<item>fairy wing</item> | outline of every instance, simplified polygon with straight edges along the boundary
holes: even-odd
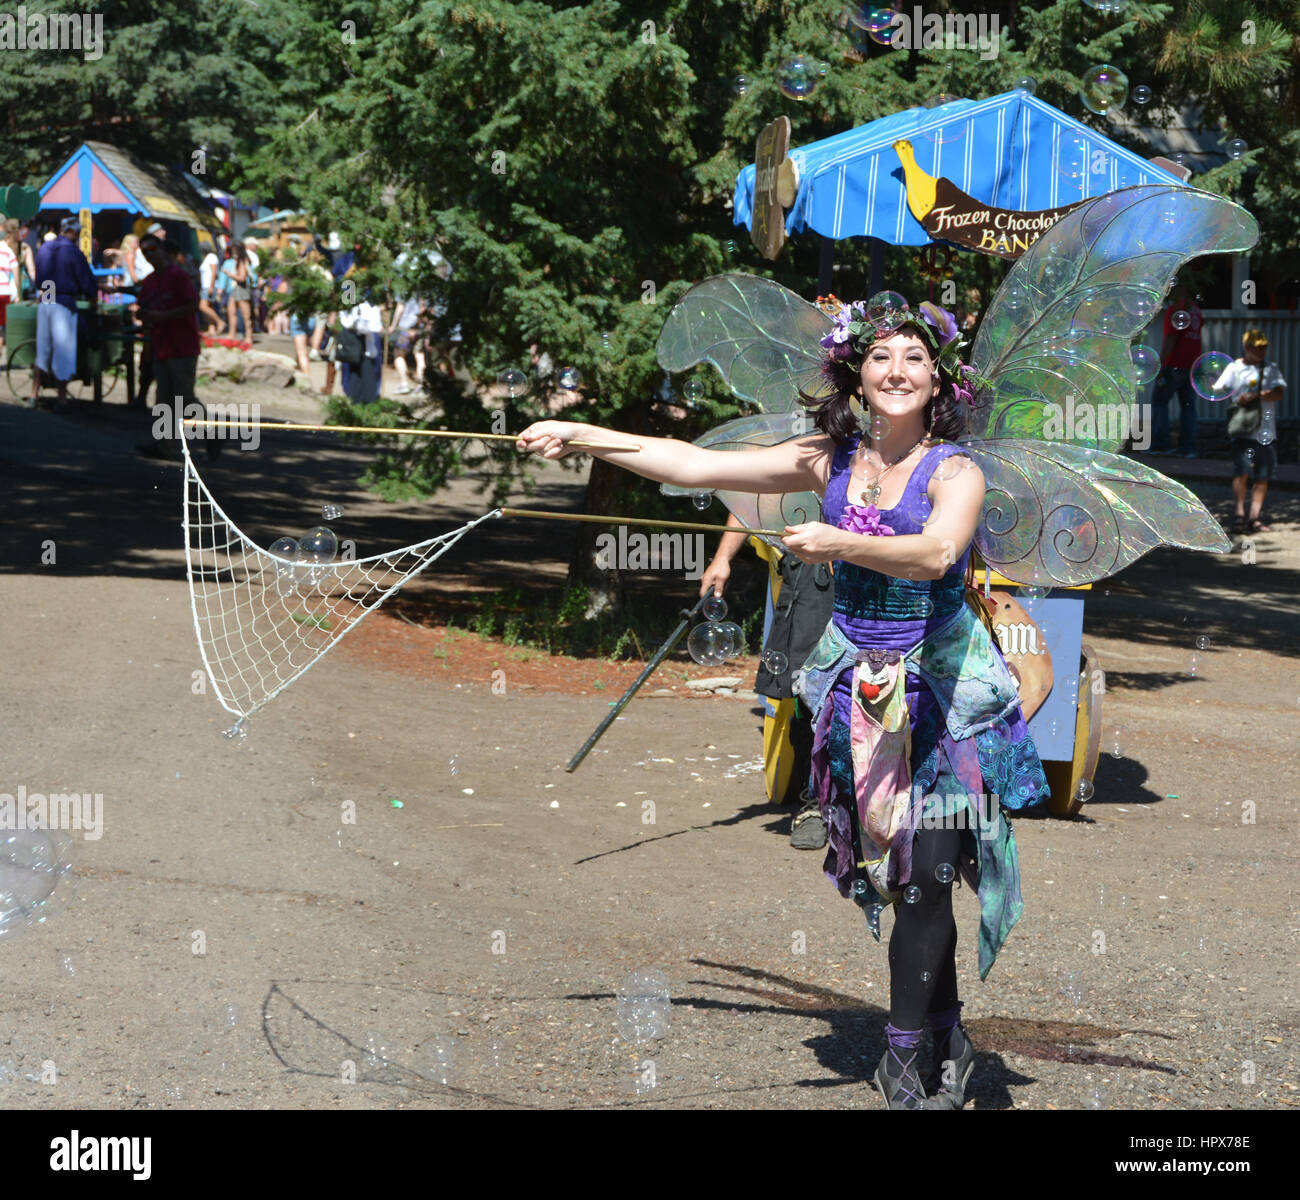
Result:
[[[981,439],[1036,438],[1110,451],[1119,450],[1129,432],[1138,385],[1129,343],[1159,309],[1181,265],[1204,254],[1244,252],[1258,241],[1258,225],[1246,210],[1218,196],[1185,187],[1150,185],[1123,189],[1098,197],[1068,214],[1039,239],[1010,269],[983,319],[971,355],[972,368],[983,381],[972,401],[968,433]]]
[[[735,395],[757,406],[762,412],[789,412],[799,407],[799,391],[819,397],[827,386],[820,373],[824,355],[819,343],[834,324],[820,309],[773,281],[745,274],[729,274],[712,277],[691,288],[672,309],[659,337],[657,349],[659,364],[670,373],[685,371],[703,361],[712,362]]]
[[[959,443],[983,471],[988,491],[975,543],[986,562],[1009,579],[1048,586],[1074,586],[1107,578],[1161,545],[1221,553],[1231,548],[1231,541],[1193,493],[1152,468],[1121,455],[1077,445],[1022,439],[962,439]]]
[[[794,437],[805,436],[813,431],[811,423],[802,411],[780,413],[764,413],[732,420],[704,434],[695,444],[707,449],[743,451],[771,446]],[[787,525],[820,520],[821,502],[816,493],[810,491],[785,493],[761,494],[720,490],[715,493],[744,526],[751,528],[782,529]],[[660,488],[664,495],[683,496],[695,494],[694,490],[664,483]],[[778,538],[763,537],[765,541],[784,549]]]

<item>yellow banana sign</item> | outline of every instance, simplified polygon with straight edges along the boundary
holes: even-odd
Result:
[[[892,144],[903,165],[909,209],[931,236],[988,254],[1010,259],[1017,259],[1050,227],[1085,200],[1054,208],[1031,211],[1008,210],[985,204],[961,190],[947,178],[930,176],[918,166],[910,141],[901,140]]]

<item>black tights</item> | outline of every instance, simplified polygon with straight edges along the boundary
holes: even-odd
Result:
[[[919,828],[913,840],[911,883],[921,888],[921,898],[914,903],[903,902],[897,906],[889,946],[891,978],[891,1024],[900,1031],[921,1029],[927,1012],[941,1012],[956,1006],[958,999],[955,959],[957,932],[952,909],[952,882],[940,883],[934,871],[941,864],[948,864],[957,871],[961,829]]]

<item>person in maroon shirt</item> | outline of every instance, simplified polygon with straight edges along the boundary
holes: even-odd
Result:
[[[1177,455],[1186,458],[1197,458],[1197,430],[1196,395],[1192,385],[1190,369],[1201,354],[1202,313],[1187,288],[1180,284],[1171,291],[1169,305],[1164,314],[1161,354],[1162,369],[1157,379],[1153,397],[1152,453],[1172,453],[1170,442],[1169,400],[1176,393],[1180,404],[1180,434]],[[1180,329],[1173,323],[1174,313],[1185,313],[1187,323]]]
[[[186,270],[166,256],[162,240],[149,234],[141,240],[140,249],[153,270],[136,288],[142,324],[150,336],[158,401],[154,411],[156,417],[166,415],[158,411],[168,405],[172,408],[170,420],[155,420],[154,441],[139,446],[140,453],[175,462],[180,456],[180,424],[184,417],[198,411],[207,416],[194,394],[197,360],[201,349],[197,319],[199,296]],[[219,443],[206,437],[204,443],[210,460],[220,453]]]

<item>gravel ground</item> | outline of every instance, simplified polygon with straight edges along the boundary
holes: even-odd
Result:
[[[608,699],[519,689],[495,696],[483,673],[390,671],[367,661],[366,641],[328,658],[255,719],[242,749],[218,736],[229,721],[212,696],[193,694],[197,657],[179,551],[179,471],[134,457],[138,420],[119,410],[56,416],[0,405],[0,495],[11,518],[0,545],[8,617],[0,634],[7,685],[0,693],[0,790],[102,792],[104,837],[77,845],[77,870],[47,926],[0,941],[0,1107],[882,1107],[868,1079],[883,1050],[888,986],[886,954],[821,874],[821,856],[788,846],[789,811],[766,805],[758,770],[760,716],[743,698],[639,698],[573,776],[561,767],[604,713]],[[1121,757],[1102,755],[1094,798],[1077,821],[1017,820],[1026,912],[985,984],[975,974],[976,900],[956,893],[964,1016],[979,1054],[970,1090],[974,1109],[1297,1107],[1296,882],[1297,585],[1300,541],[1296,496],[1280,494],[1254,559],[1158,552],[1090,594],[1085,631],[1108,674],[1102,722],[1123,728]],[[225,459],[208,474],[213,488],[252,529],[310,525],[320,497],[342,500],[366,545],[399,545],[484,511],[467,478],[432,505],[377,506],[352,487],[362,457],[301,436]],[[501,524],[444,562],[443,584],[498,587],[529,563],[545,579],[563,575],[545,536]],[[672,1030],[657,1042],[629,1046],[617,1037],[615,990],[631,969],[658,967],[672,987]],[[572,476],[546,476],[540,499],[571,497]],[[692,590],[678,578],[665,585],[665,605],[678,607]],[[1197,636],[1210,638],[1194,678],[1185,670]],[[1201,493],[1220,512],[1227,490],[1214,484]],[[57,564],[39,563],[45,538],[57,544]]]

